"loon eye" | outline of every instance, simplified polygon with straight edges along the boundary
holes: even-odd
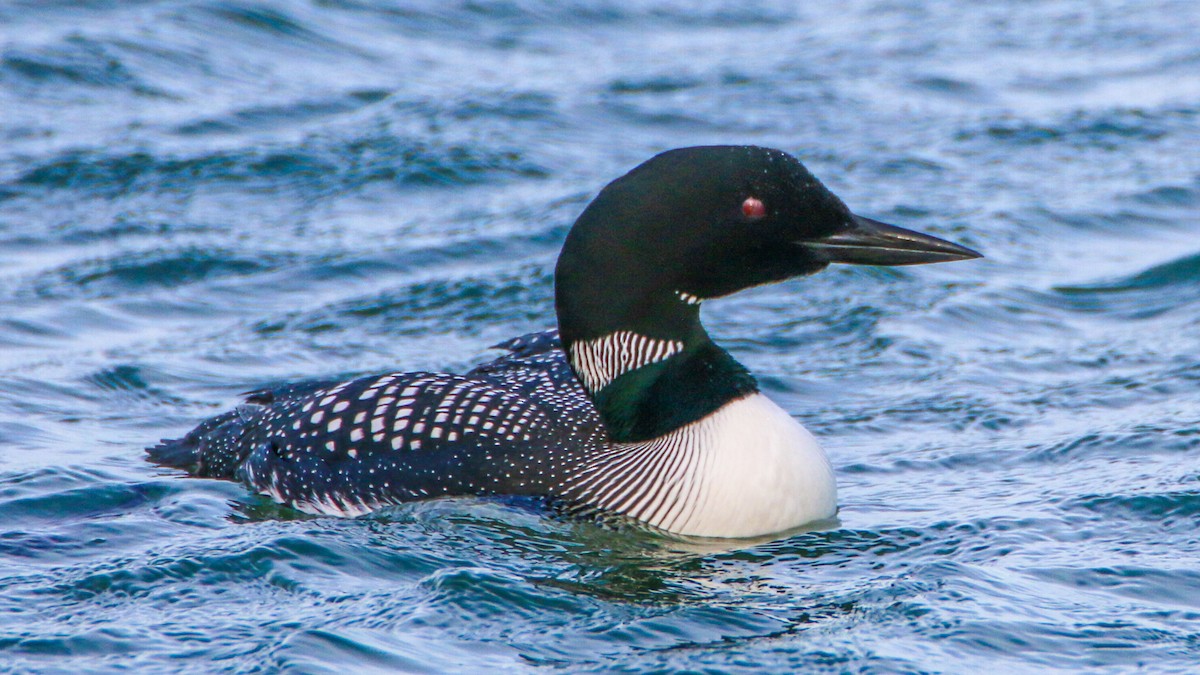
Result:
[[[747,218],[756,219],[766,216],[766,208],[763,202],[752,196],[746,198],[742,205],[742,212]]]

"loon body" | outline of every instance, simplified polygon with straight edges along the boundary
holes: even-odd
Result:
[[[579,217],[567,238],[555,271],[558,329],[524,336],[500,345],[508,353],[463,375],[435,373],[391,373],[341,382],[312,382],[250,393],[242,406],[206,421],[180,440],[165,441],[148,451],[153,461],[201,476],[239,480],[261,493],[308,513],[354,516],[400,502],[450,495],[525,495],[545,498],[575,513],[617,514],[675,534],[724,537],[762,536],[835,516],[836,488],[831,465],[817,442],[801,425],[759,391],[753,376],[707,336],[699,319],[700,302],[757,285],[817,272],[832,262],[897,265],[969,259],[980,254],[949,242],[854,215],[791,155],[758,147],[715,146],[674,150],[658,155],[607,186]]]

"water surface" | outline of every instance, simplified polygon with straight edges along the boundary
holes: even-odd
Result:
[[[7,1],[0,14],[0,671],[137,672],[447,670],[918,672],[1192,670],[1200,655],[1200,42],[1200,11],[1193,2],[954,3],[881,0],[843,3],[737,2],[282,0]],[[759,376],[765,390],[823,440],[839,474],[842,516],[837,526],[753,543],[682,543],[548,518],[523,503],[444,499],[354,520],[302,517],[229,483],[189,479],[145,464],[141,448],[236,403],[239,392],[274,383],[403,369],[465,370],[503,338],[552,325],[552,264],[571,221],[604,183],[665,148],[708,143],[755,143],[792,151],[859,213],[952,238],[986,252],[984,261],[908,269],[843,268],[706,305],[709,330]]]

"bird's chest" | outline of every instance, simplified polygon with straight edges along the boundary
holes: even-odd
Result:
[[[811,434],[766,397],[758,393],[730,402],[706,418],[648,442],[613,446],[587,461],[569,483],[573,498],[603,509],[618,512],[675,534],[720,537],[744,537],[775,533],[836,515],[836,486],[829,461]]]

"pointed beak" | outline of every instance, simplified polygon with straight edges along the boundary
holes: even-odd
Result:
[[[936,237],[894,226],[852,214],[848,228],[831,235],[801,242],[818,256],[831,263],[896,266],[958,261],[983,257],[979,252]]]

